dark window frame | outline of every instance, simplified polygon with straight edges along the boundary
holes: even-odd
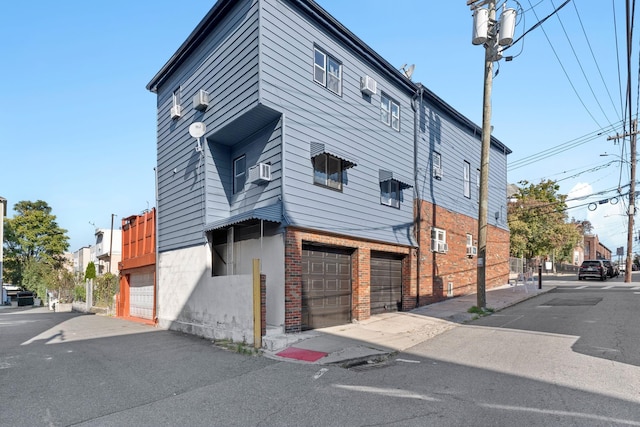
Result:
[[[246,184],[247,173],[246,162],[246,155],[244,154],[237,157],[233,160],[233,194],[236,194],[243,190]],[[241,160],[245,161],[244,162],[244,167],[242,171],[243,172],[239,172],[237,163]],[[243,181],[241,187],[239,184],[239,180]]]
[[[391,179],[380,182],[380,191],[381,189],[380,198],[381,204],[387,206],[399,209],[401,205],[402,196],[401,192],[402,192],[401,186],[399,181],[395,179]]]
[[[320,153],[312,158],[313,168],[313,184],[319,186],[342,192],[343,188],[343,176],[345,169],[341,159],[328,153]],[[338,178],[333,180],[331,177]]]

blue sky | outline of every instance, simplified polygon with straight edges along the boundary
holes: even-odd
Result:
[[[5,43],[0,78],[4,83],[0,115],[0,195],[8,199],[10,207],[20,200],[45,200],[51,206],[60,226],[68,230],[71,252],[94,242],[94,227],[108,228],[114,213],[117,226],[121,219],[155,206],[154,176],[156,132],[155,96],[144,88],[215,3],[211,0],[192,0],[182,3],[164,0],[91,2],[71,0],[35,2],[10,2],[2,7],[5,18],[0,33]],[[514,151],[509,157],[508,182],[555,179],[570,199],[569,217],[591,220],[601,241],[612,251],[626,244],[625,201],[612,204],[619,185],[625,195],[629,184],[628,164],[619,160],[628,157],[628,144],[606,140],[623,118],[626,79],[624,2],[605,2],[574,0],[506,52],[516,58],[496,65],[492,101],[493,134]],[[321,6],[397,68],[415,63],[414,81],[422,83],[469,119],[481,125],[484,48],[471,45],[472,16],[465,0],[426,2],[422,0],[317,0]],[[563,3],[559,0],[520,0],[521,9],[516,30],[516,38]],[[634,39],[632,67],[632,111],[637,111],[638,43]],[[605,200],[594,212],[587,209],[588,203]],[[518,8],[518,4],[509,0],[508,6]]]

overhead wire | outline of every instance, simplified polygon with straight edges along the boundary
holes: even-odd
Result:
[[[568,34],[560,16],[560,14],[555,14],[558,21],[568,43],[585,80],[588,87],[603,115],[608,123],[611,124],[611,122],[600,102],[597,95],[596,95],[592,85],[577,54],[571,39]],[[555,8],[554,0],[551,0],[551,5]],[[596,60],[596,66],[599,71],[599,67]],[[587,43],[590,47],[590,45],[587,37]]]
[[[558,54],[547,33],[541,24],[540,27],[548,43],[565,76],[579,101],[587,113],[600,129],[603,127],[598,121],[593,114],[586,105],[584,101],[578,92],[576,88]],[[538,20],[539,20],[538,16],[534,8],[532,6],[532,11]],[[530,6],[532,1],[528,0]]]
[[[596,66],[599,75],[603,85],[604,86],[610,101],[617,115],[620,114],[617,109],[608,87],[604,78],[600,67],[595,55],[591,44],[583,23],[579,12],[577,6],[576,1],[573,1],[572,3],[581,28],[585,39],[587,43],[592,58]],[[560,19],[559,15],[557,19]],[[563,28],[564,31],[564,25]]]
[[[604,133],[619,129],[620,123],[608,126],[604,128],[600,128],[590,133],[573,139],[561,144],[559,144],[550,148],[518,160],[512,162],[508,165],[507,170],[512,171],[563,152],[577,147],[600,138]]]
[[[620,66],[620,55],[619,57],[620,48],[618,44],[618,39],[617,18],[615,6],[615,0],[612,0],[612,4],[614,24],[614,37],[616,49],[615,48],[616,55],[616,59],[618,75],[618,80],[619,92],[621,107],[622,117],[626,117],[626,111],[624,107],[624,99],[622,89],[622,80]]]

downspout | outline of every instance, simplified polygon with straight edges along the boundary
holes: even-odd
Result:
[[[159,240],[158,236],[159,224],[158,216],[159,208],[158,183],[158,172],[157,167],[154,167],[155,179],[155,196],[156,206],[154,214],[154,228],[155,226],[154,234],[155,256],[155,264],[154,268],[155,272],[154,277],[154,295],[153,318],[154,324],[158,326],[158,300],[159,278]]]
[[[281,118],[281,142],[280,146],[281,150],[281,193],[282,213],[283,219],[287,227],[291,224],[286,212],[286,186],[285,182],[286,156],[285,142],[286,138],[286,114],[282,111]]]
[[[417,276],[416,277],[416,307],[420,306],[421,249],[421,203],[419,187],[418,154],[419,113],[422,102],[423,87],[419,82],[416,93],[412,99],[411,106],[414,112],[414,145],[413,149],[414,187],[415,220],[415,223],[417,228],[416,232],[417,246],[416,255],[417,259],[416,272]],[[420,104],[418,106],[418,96]]]

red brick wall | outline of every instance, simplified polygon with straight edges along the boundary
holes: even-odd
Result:
[[[447,298],[448,282],[453,284],[453,297],[476,292],[477,272],[477,257],[469,258],[466,253],[466,233],[472,234],[477,247],[477,221],[470,217],[450,211],[422,201],[420,244],[420,294],[416,295],[418,261],[416,248],[386,244],[331,234],[321,233],[289,227],[286,232],[285,255],[285,332],[297,332],[301,330],[302,295],[301,266],[303,241],[344,248],[352,248],[352,320],[364,320],[370,318],[370,266],[371,250],[403,255],[403,275],[402,310],[408,310]],[[489,224],[487,243],[486,284],[486,290],[508,284],[509,270],[509,232]],[[430,252],[432,225],[447,231],[448,252],[444,254]]]
[[[453,283],[453,296],[458,296],[476,292],[477,274],[477,257],[468,257],[466,253],[467,234],[472,234],[475,247],[478,239],[477,222],[474,218],[447,210],[423,201],[422,206],[421,220],[422,226],[420,239],[421,247],[421,289],[419,305],[423,305],[442,300],[447,298],[448,284]],[[487,236],[487,256],[485,284],[487,289],[507,284],[509,272],[509,235],[508,231],[489,225]],[[432,226],[446,231],[446,240],[449,249],[446,254],[430,252]]]
[[[407,255],[403,263],[403,272],[407,273],[403,278],[403,293],[413,289],[415,295],[415,278],[411,277],[414,270],[410,266],[416,262],[410,262],[411,258],[415,259],[415,252],[406,246],[390,245],[336,235],[318,233],[289,227],[286,232],[285,255],[285,332],[297,332],[301,330],[302,294],[301,272],[302,242],[320,243],[329,246],[354,249],[352,256],[352,319],[357,320],[364,320],[370,317],[370,301],[369,297],[370,285],[370,251],[377,251]]]

